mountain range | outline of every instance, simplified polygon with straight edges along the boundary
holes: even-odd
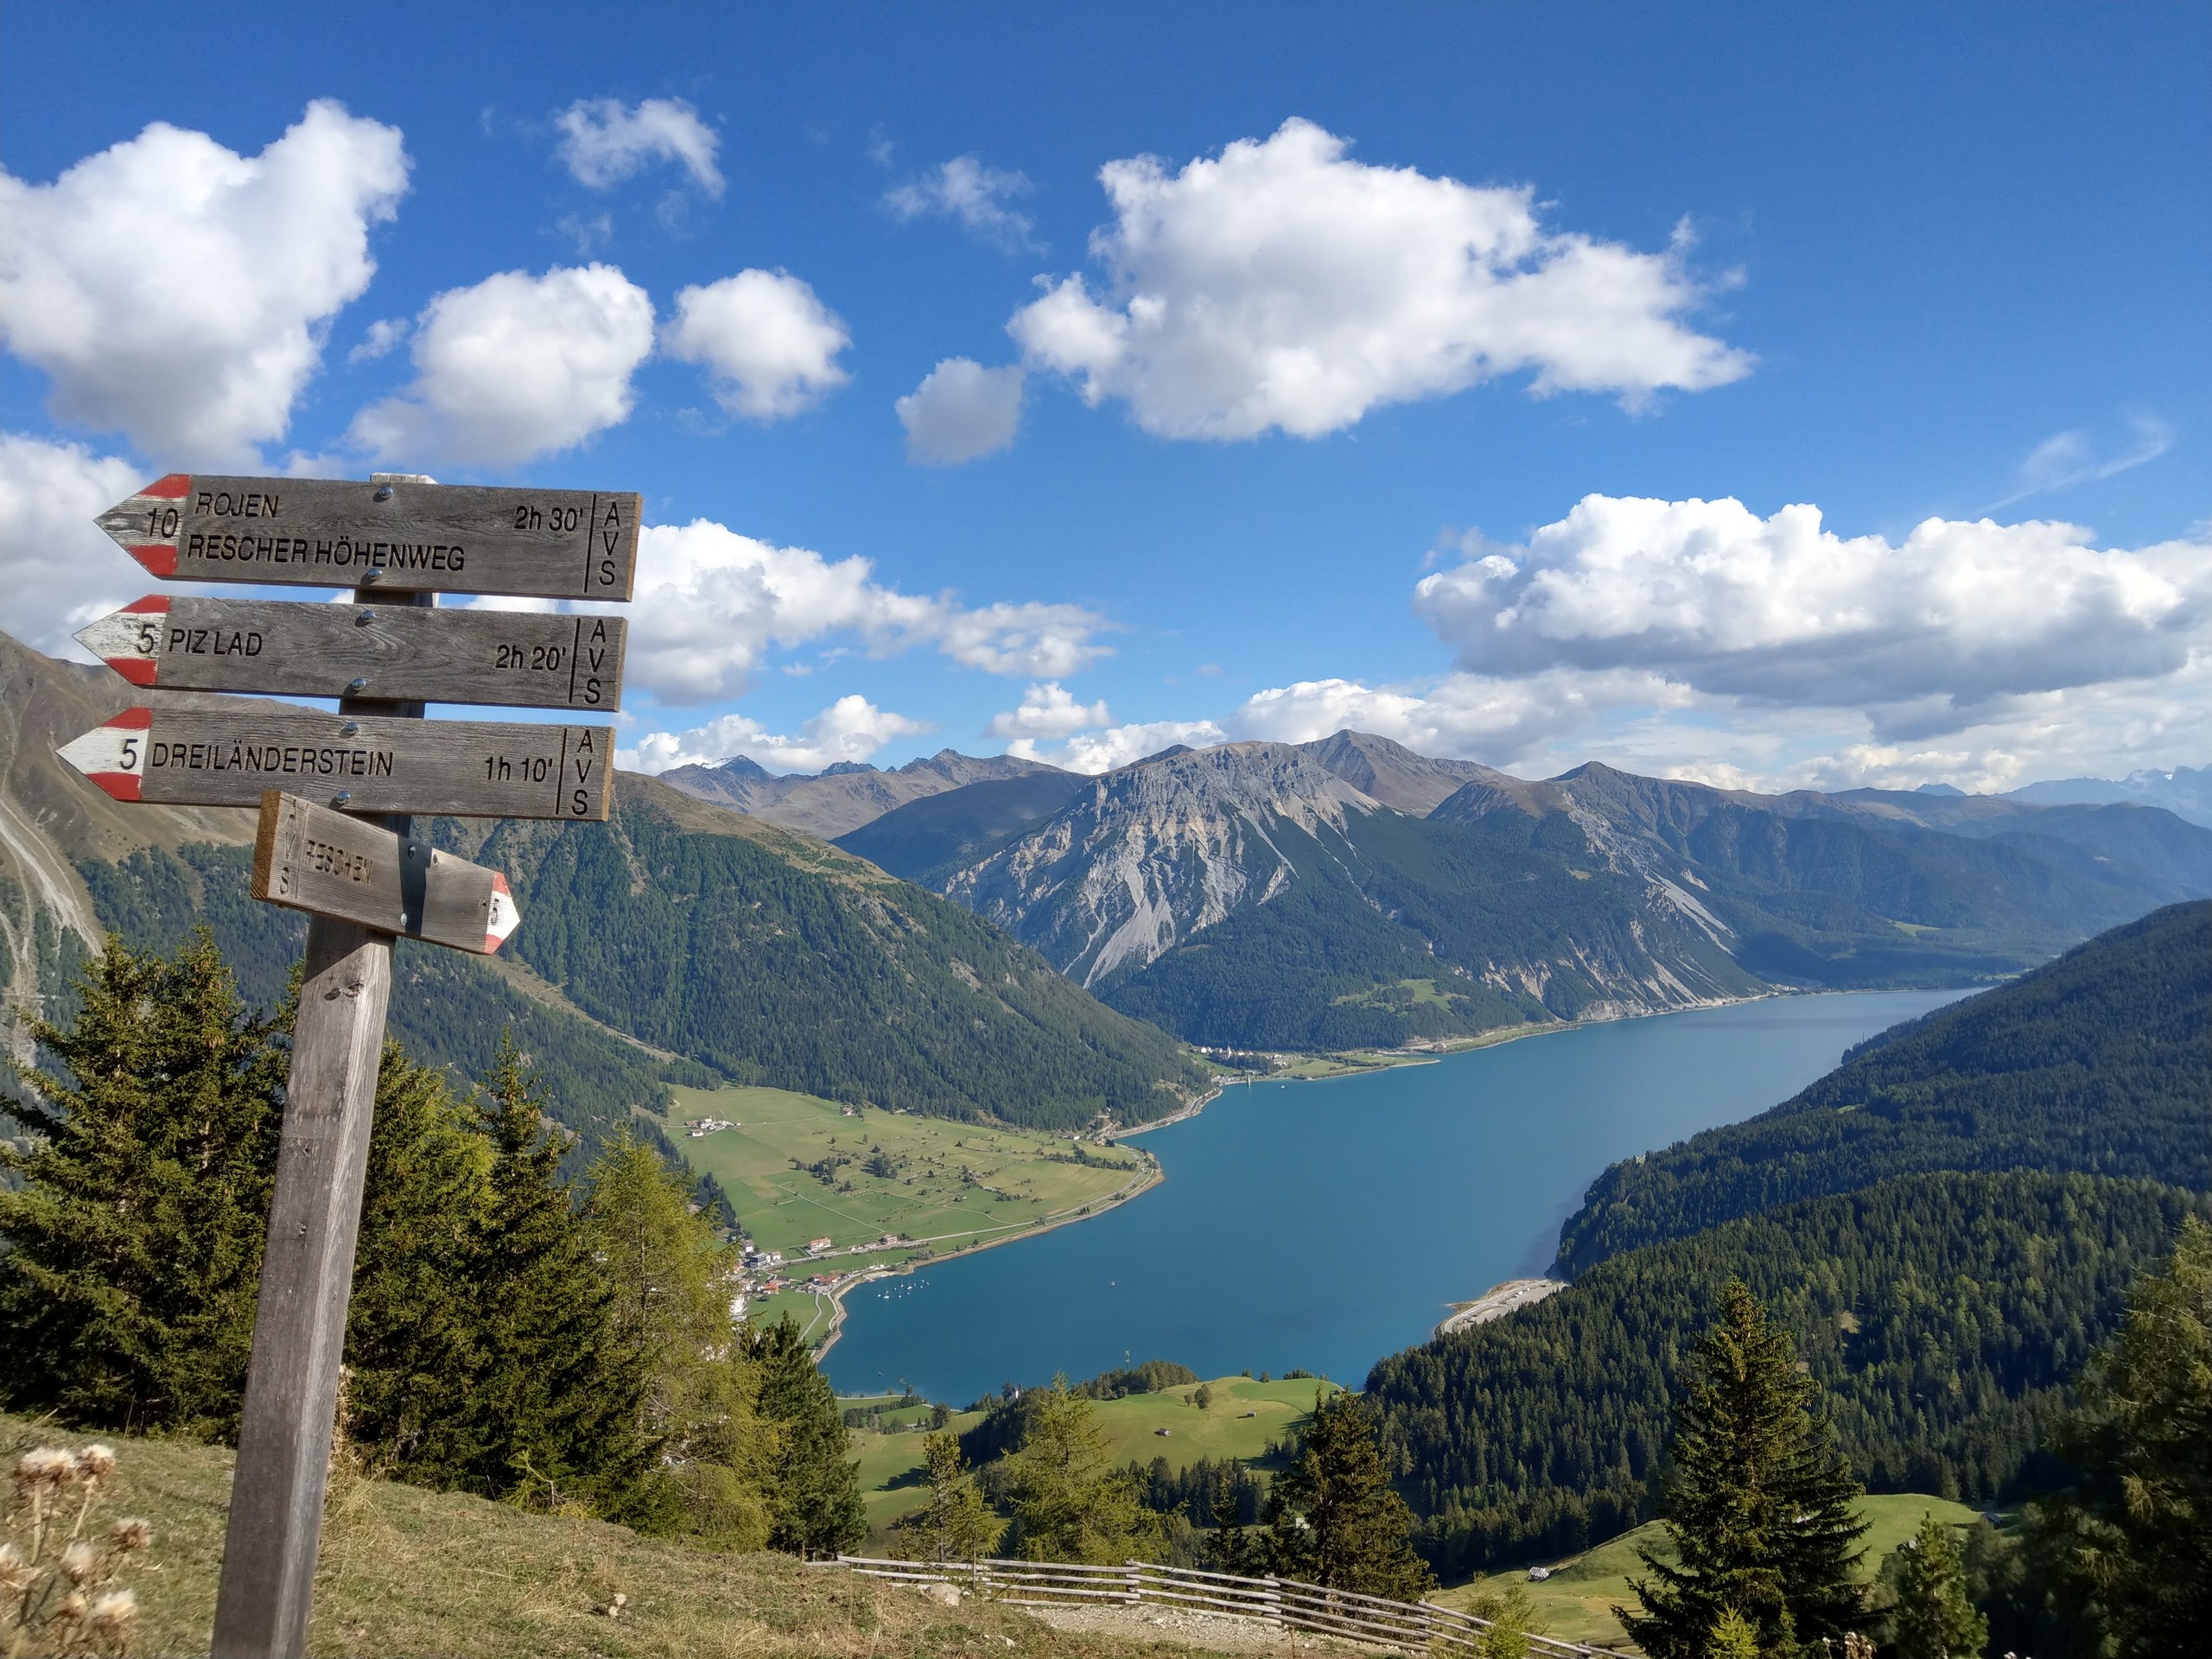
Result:
[[[1055,768],[1011,756],[973,758],[949,749],[889,771],[855,762],[839,762],[818,773],[772,774],[746,756],[736,756],[714,765],[690,764],[658,774],[661,784],[702,800],[733,809],[777,825],[830,840],[855,830],[898,807],[969,785],[1034,776],[1070,777]]]
[[[1207,1071],[1166,1033],[1100,1004],[1031,952],[955,905],[812,837],[624,773],[607,824],[417,821],[436,843],[504,869],[523,912],[523,927],[499,957],[485,959],[400,941],[389,1026],[415,1058],[482,1076],[504,1030],[513,1031],[585,1153],[639,1109],[658,1111],[671,1084],[758,1083],[915,1111],[1073,1128],[1104,1113],[1127,1122],[1177,1110],[1205,1089]],[[0,633],[0,971],[11,1054],[29,1058],[29,1019],[70,1017],[73,970],[111,931],[136,949],[170,950],[197,925],[210,928],[250,1001],[265,1007],[280,999],[300,952],[305,918],[248,897],[252,813],[113,803],[54,756],[54,747],[135,701],[172,702],[178,694],[136,690],[108,670],[55,662]]]
[[[1469,762],[1432,760],[1376,736],[1343,732],[1310,744],[1243,743],[1169,751],[1092,779],[1034,774],[961,785],[882,814],[838,843],[976,910],[1109,1002],[1201,1046],[1226,1049],[1342,1049],[1447,1040],[1511,1025],[1653,1012],[1780,988],[1977,983],[2018,972],[2155,906],[2212,893],[2212,833],[2162,809],[2130,803],[2057,804],[1938,791],[1752,792],[1635,776],[1593,762],[1549,780],[1525,780]]]

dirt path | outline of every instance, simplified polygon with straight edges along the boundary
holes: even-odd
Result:
[[[1352,1646],[1310,1633],[1287,1631],[1256,1619],[1179,1610],[1155,1605],[1023,1609],[1040,1621],[1071,1633],[1116,1636],[1141,1641],[1174,1642],[1211,1653],[1268,1659],[1294,1656],[1365,1656],[1372,1659],[1376,1650]]]

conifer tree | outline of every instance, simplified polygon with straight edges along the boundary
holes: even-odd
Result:
[[[468,1475],[482,1448],[473,1407],[483,1353],[475,1280],[492,1157],[468,1109],[454,1096],[441,1070],[411,1064],[396,1041],[386,1039],[380,1058],[346,1331],[346,1432],[373,1469],[420,1484],[473,1486]]]
[[[1271,1485],[1267,1510],[1272,1572],[1280,1575],[1357,1593],[1412,1601],[1436,1587],[1435,1577],[1411,1548],[1412,1513],[1389,1482],[1372,1415],[1360,1397],[1341,1389],[1332,1397],[1317,1396],[1314,1411],[1301,1432],[1299,1451]]]
[[[787,1316],[772,1327],[747,1330],[745,1348],[758,1369],[760,1413],[775,1433],[767,1479],[771,1547],[810,1558],[850,1551],[866,1536],[867,1525],[857,1480],[857,1462],[848,1459],[849,1438],[833,1388],[820,1374],[795,1322]]]
[[[2037,1531],[2069,1568],[2108,1628],[2112,1651],[2127,1659],[2195,1650],[2212,1630],[2212,1225],[2195,1215],[2183,1218],[2171,1260],[2137,1281],[2122,1330],[2093,1361],[2083,1380],[2084,1407],[2059,1438],[2059,1451],[2084,1474],[2082,1485],[2037,1516]]]
[[[925,1462],[931,1495],[926,1505],[900,1523],[919,1559],[939,1563],[975,1561],[994,1554],[1006,1526],[991,1510],[962,1453],[957,1436],[945,1431],[930,1434],[925,1441]]]
[[[621,1367],[640,1383],[637,1429],[658,1461],[609,1514],[644,1531],[686,1534],[734,1549],[758,1548],[769,1538],[772,1503],[765,1491],[767,1452],[759,1405],[761,1374],[740,1342],[729,1310],[735,1255],[689,1206],[687,1186],[671,1173],[657,1154],[625,1130],[611,1141],[589,1173],[585,1216],[587,1237],[608,1283],[613,1343]]]
[[[1213,1527],[1204,1545],[1205,1567],[1212,1571],[1239,1575],[1251,1575],[1255,1566],[1253,1542],[1243,1523],[1241,1497],[1230,1465],[1223,1465],[1211,1498],[1210,1519]]]
[[[476,1103],[493,1158],[474,1278],[483,1357],[474,1414],[479,1444],[473,1489],[500,1496],[525,1483],[531,1494],[557,1506],[566,1496],[606,1504],[640,1478],[651,1457],[637,1426],[645,1379],[634,1349],[626,1350],[616,1337],[611,1284],[597,1261],[569,1185],[558,1173],[567,1137],[544,1120],[532,1077],[509,1033],[505,1033]]]
[[[1675,1565],[1638,1549],[1650,1578],[1630,1582],[1646,1611],[1640,1615],[1614,1609],[1630,1636],[1654,1659],[1704,1659],[1731,1610],[1753,1626],[1762,1652],[1842,1636],[1860,1610],[1861,1595],[1853,1573],[1864,1553],[1853,1547],[1866,1529],[1852,1510],[1861,1490],[1841,1461],[1815,1383],[1796,1369],[1795,1345],[1740,1281],[1732,1280],[1722,1288],[1720,1313],[1691,1357],[1686,1396],[1680,1404],[1662,1516],[1680,1554]]]
[[[1079,1563],[1115,1563],[1150,1552],[1159,1539],[1159,1517],[1141,1505],[1130,1471],[1113,1468],[1106,1437],[1091,1400],[1071,1390],[1065,1376],[1057,1376],[1050,1389],[1033,1390],[1024,1397],[1024,1436],[1020,1447],[1007,1455],[1005,1465],[1014,1515],[1014,1553],[1023,1559]]]
[[[1891,1611],[1891,1651],[1897,1659],[1980,1659],[1988,1638],[1988,1623],[1968,1599],[1961,1548],[1953,1529],[1931,1516],[1926,1516],[1914,1535],[1897,1553],[1897,1603]]]
[[[35,1038],[59,1063],[54,1071],[22,1071],[29,1098],[10,1108],[39,1137],[29,1151],[0,1151],[24,1185],[0,1198],[0,1327],[7,1330],[10,1359],[0,1370],[0,1390],[16,1409],[54,1410],[73,1422],[133,1430],[234,1436],[243,1392],[273,1175],[285,1059],[273,1040],[276,1025],[246,1009],[219,952],[203,927],[170,959],[133,952],[113,936],[79,976],[80,1012],[67,1029],[36,1023]]]

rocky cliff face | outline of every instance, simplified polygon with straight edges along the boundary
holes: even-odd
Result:
[[[1386,810],[1297,747],[1249,742],[1177,754],[1104,775],[1039,830],[951,878],[944,891],[1031,945],[1087,988],[1128,964],[1141,965],[1245,906],[1266,903],[1295,879],[1284,831],[1316,842],[1342,841],[1352,819]]]

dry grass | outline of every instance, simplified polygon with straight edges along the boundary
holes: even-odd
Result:
[[[903,1659],[986,1654],[1074,1659],[1189,1659],[1194,1649],[1184,1643],[1058,1631],[1014,1610],[973,1605],[949,1610],[917,1592],[770,1555],[728,1556],[649,1540],[613,1525],[536,1516],[474,1498],[340,1475],[330,1500],[309,1648],[313,1655],[439,1655],[461,1659],[524,1659],[524,1656],[694,1656],[703,1659]],[[106,1435],[120,1453],[113,1507],[154,1521],[156,1541],[132,1579],[142,1609],[139,1654],[205,1653],[212,1624],[232,1456],[219,1447]],[[82,1445],[86,1440],[20,1417],[0,1415],[0,1455],[10,1460],[35,1444]],[[627,1599],[620,1618],[604,1612],[617,1593]]]

